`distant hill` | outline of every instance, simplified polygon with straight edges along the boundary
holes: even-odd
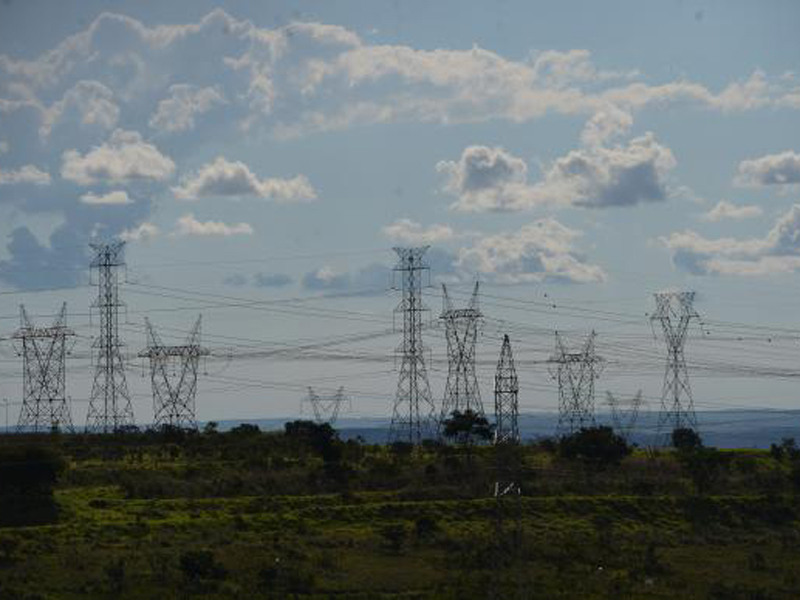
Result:
[[[769,448],[770,444],[787,437],[796,437],[800,442],[800,410],[721,410],[717,411],[702,411],[697,413],[699,431],[706,445],[721,448]],[[389,420],[372,418],[341,418],[335,425],[344,439],[359,437],[370,443],[384,443],[388,436]],[[554,435],[558,419],[557,413],[541,413],[520,415],[520,430],[524,440],[538,439]],[[631,437],[632,441],[642,446],[651,445],[657,442],[658,414],[649,412],[640,415]],[[275,419],[232,420],[219,421],[219,430],[227,430],[244,422],[258,425],[263,430],[282,429],[284,423],[299,417],[286,417]],[[612,419],[609,413],[597,413],[597,423],[611,425]]]

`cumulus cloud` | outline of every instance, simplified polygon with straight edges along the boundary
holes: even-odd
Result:
[[[241,161],[229,161],[220,155],[212,162],[201,167],[197,173],[184,179],[180,185],[171,188],[177,199],[194,200],[205,197],[253,197],[269,199],[282,203],[300,202],[314,200],[317,196],[315,190],[304,175],[299,175],[291,179],[266,178],[260,179]]]
[[[254,277],[254,285],[257,287],[268,288],[283,287],[291,284],[293,280],[291,276],[281,273],[257,273]]]
[[[225,103],[225,98],[219,90],[213,87],[198,88],[197,86],[189,84],[175,84],[169,87],[169,97],[160,101],[156,111],[149,122],[149,126],[160,131],[175,132],[189,130],[195,128],[195,117],[211,110],[216,105]]]
[[[33,165],[25,165],[17,169],[4,170],[0,168],[0,185],[26,184],[43,185],[48,185],[51,181],[50,175]]]
[[[202,222],[197,220],[193,214],[189,213],[180,217],[176,224],[175,235],[182,235],[211,236],[226,236],[246,234],[248,235],[253,233],[253,227],[247,223],[228,224],[218,221],[208,221]]]
[[[249,279],[244,275],[239,273],[235,273],[226,276],[223,281],[224,284],[236,287],[241,287],[247,285]]]
[[[581,140],[584,145],[588,147],[593,147],[600,146],[610,140],[623,135],[629,131],[633,124],[633,119],[630,113],[614,105],[609,105],[598,109],[586,124],[581,135]]]
[[[397,121],[475,122],[501,118],[517,122],[537,119],[549,113],[590,115],[610,104],[632,111],[657,103],[688,102],[711,109],[731,112],[771,107],[798,108],[795,82],[758,70],[715,91],[685,79],[654,84],[644,83],[639,72],[626,68],[611,70],[598,68],[586,49],[547,50],[521,60],[511,60],[482,47],[426,50],[407,45],[369,43],[354,32],[338,25],[310,22],[295,22],[275,28],[262,27],[217,8],[194,23],[149,26],[132,17],[105,12],[81,30],[33,59],[0,55],[0,109],[1,111],[32,108],[43,121],[47,119],[40,95],[78,81],[95,81],[126,101],[145,98],[151,103],[166,85],[185,85],[148,112],[156,123],[175,123],[175,129],[190,130],[192,119],[220,100],[207,90],[226,90],[232,113],[245,128],[261,123],[284,135],[300,135],[358,124]],[[93,91],[98,102],[113,102],[98,88]],[[108,103],[101,111],[108,122],[113,112]],[[26,95],[17,89],[21,85],[32,92]]]
[[[389,266],[378,263],[372,263],[352,272],[334,270],[331,266],[324,266],[306,273],[301,280],[301,284],[304,289],[311,291],[328,291],[342,294],[355,295],[366,295],[382,293],[390,286],[392,270]]]
[[[172,177],[176,166],[170,158],[164,155],[153,145],[144,141],[138,132],[116,129],[107,142],[82,155],[76,150],[69,150],[63,153],[61,174],[63,178],[84,185],[100,182],[121,183],[141,180],[162,181]]]
[[[115,126],[119,117],[120,110],[113,98],[113,92],[105,85],[97,81],[83,80],[78,82],[65,93],[63,97],[48,108],[42,109],[41,124],[39,128],[39,135],[44,138],[49,136],[54,126],[65,119],[69,113],[73,112],[82,125],[97,125],[105,129],[109,129]]]
[[[671,250],[673,263],[676,267],[696,275],[722,274],[741,275],[758,275],[790,272],[800,269],[800,205],[795,204],[777,220],[766,236],[759,238],[726,238],[708,239],[691,230],[676,233],[660,238],[661,242]]]
[[[351,276],[346,272],[338,272],[328,266],[324,266],[308,273],[303,277],[302,284],[305,289],[312,290],[345,290],[351,286]]]
[[[665,176],[675,167],[676,162],[670,150],[657,142],[650,132],[643,136],[632,139],[626,144],[611,147],[597,146],[573,150],[544,167],[541,180],[532,184],[528,182],[526,162],[501,148],[490,148],[483,146],[470,146],[464,149],[459,161],[440,161],[436,170],[446,175],[444,190],[458,198],[450,207],[464,212],[515,211],[529,209],[542,204],[597,208],[663,201],[668,197]]]
[[[102,195],[98,195],[90,192],[85,194],[80,197],[81,203],[92,205],[122,205],[134,203],[134,199],[130,198],[125,190],[115,190]]]
[[[119,237],[125,241],[132,241],[136,242],[149,240],[157,236],[160,232],[159,228],[151,222],[144,222],[134,228],[122,231]]]
[[[757,217],[762,215],[763,211],[761,207],[757,205],[738,205],[722,200],[712,208],[700,217],[702,221],[715,222],[727,219],[734,220],[740,220]]]
[[[735,182],[739,186],[752,187],[774,185],[800,184],[800,154],[788,150],[778,154],[766,155],[760,158],[744,160],[738,166]]]
[[[393,223],[382,228],[383,233],[388,237],[401,243],[416,245],[427,245],[453,239],[455,234],[451,227],[447,225],[435,224],[426,227],[421,224],[406,218],[401,218]]]
[[[574,247],[574,240],[582,234],[565,226],[551,218],[544,218],[525,225],[516,231],[486,236],[476,241],[475,245],[459,250],[455,268],[472,273],[479,273],[482,277],[499,283],[512,284],[548,281],[553,282],[585,283],[606,281],[607,275],[601,267],[589,263]]]

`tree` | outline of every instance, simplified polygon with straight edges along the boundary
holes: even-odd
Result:
[[[613,428],[606,426],[597,426],[583,429],[570,435],[562,437],[559,443],[559,452],[562,457],[570,459],[576,459],[600,469],[619,464],[621,460],[630,454],[631,450],[624,438],[614,433]]]
[[[442,422],[442,433],[445,438],[453,440],[462,445],[471,445],[476,442],[485,442],[492,438],[493,428],[488,422],[485,416],[476,413],[469,409],[463,412],[457,411],[453,411],[450,417],[446,419]]]
[[[675,428],[671,435],[673,447],[680,451],[692,451],[697,450],[703,447],[702,439],[698,433],[693,429],[685,427],[680,428]]]

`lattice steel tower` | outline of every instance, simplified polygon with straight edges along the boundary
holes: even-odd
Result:
[[[496,370],[494,391],[495,399],[495,443],[501,443],[508,441],[518,443],[520,438],[518,424],[518,397],[519,385],[512,353],[509,336],[505,334]]]
[[[660,321],[664,339],[667,349],[667,357],[658,426],[659,435],[665,432],[665,427],[669,427],[673,430],[679,428],[697,429],[697,422],[684,353],[684,349],[688,328],[692,319],[699,319],[699,315],[693,307],[695,292],[664,292],[654,294],[657,309],[651,316],[651,322]]]
[[[66,396],[66,357],[72,345],[67,340],[76,334],[66,325],[66,303],[64,303],[52,326],[44,328],[35,327],[29,318],[24,306],[20,306],[20,328],[12,336],[17,354],[23,358],[23,399],[17,427],[18,432],[43,432],[62,428],[72,431],[73,425],[69,406]]]
[[[343,386],[337,390],[336,394],[327,395],[323,395],[316,392],[310,386],[308,389],[308,395],[306,402],[310,402],[315,417],[315,421],[319,424],[326,423],[334,425],[344,404],[349,404],[349,398],[345,395]]]
[[[197,429],[195,402],[200,358],[209,355],[209,350],[200,346],[201,326],[201,316],[199,316],[188,336],[185,344],[168,346],[163,344],[148,318],[145,319],[148,341],[147,349],[139,353],[140,357],[149,359],[154,408],[154,427],[158,428],[165,425],[178,428]]]
[[[558,366],[550,373],[559,385],[559,419],[557,429],[557,435],[569,435],[583,428],[595,426],[595,382],[602,370],[602,359],[596,356],[594,344],[596,335],[594,330],[588,337],[582,350],[573,353],[568,350],[560,334],[556,331],[556,352],[550,360]]]
[[[401,277],[402,300],[395,310],[396,314],[401,313],[403,321],[403,341],[397,350],[402,359],[389,437],[390,441],[405,441],[418,445],[423,439],[433,437],[435,433],[434,405],[431,394],[424,357],[425,348],[422,339],[423,314],[427,311],[422,302],[423,279],[430,269],[422,259],[429,246],[414,248],[393,248],[400,259],[394,269],[394,275]]]
[[[443,309],[439,319],[444,322],[448,353],[448,373],[440,417],[440,424],[455,411],[464,412],[469,410],[478,415],[485,416],[475,369],[476,346],[480,324],[483,316],[479,308],[478,301],[479,283],[476,282],[468,306],[462,309],[454,308],[446,287],[442,283],[443,299]]]
[[[490,597],[503,598],[521,596],[519,576],[520,570],[516,564],[522,539],[521,472],[520,438],[518,422],[518,397],[519,385],[508,335],[505,334],[496,370],[494,391],[495,401],[495,482],[494,489],[495,507],[494,520],[495,532],[493,550],[493,574]]]
[[[122,343],[119,337],[119,309],[125,305],[119,298],[119,268],[125,265],[123,253],[124,242],[118,241],[106,244],[89,244],[96,253],[89,266],[97,271],[98,297],[91,307],[98,311],[100,316],[100,333],[93,345],[95,356],[96,368],[87,417],[87,430],[96,433],[115,432],[135,424],[133,412],[125,374],[123,357],[121,351]]]
[[[505,334],[496,370],[494,391],[495,401],[495,445],[508,444],[519,444],[520,440],[518,421],[518,401],[519,385],[511,348],[509,336]],[[498,476],[495,491],[496,496],[511,493],[514,489],[519,490],[519,482],[512,478]],[[498,465],[501,471],[505,474],[504,465]]]
[[[630,401],[627,409],[623,408],[622,403],[609,391],[606,392],[606,402],[610,408],[613,427],[616,433],[621,436],[627,441],[630,442],[637,423],[639,413],[642,402],[642,392],[640,389]]]

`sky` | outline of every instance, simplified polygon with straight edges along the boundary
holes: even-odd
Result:
[[[654,291],[694,290],[698,314],[686,344],[697,408],[798,407],[793,379],[800,363],[800,330],[793,299],[800,287],[800,6],[795,2],[339,2],[72,1],[6,0],[0,4],[0,335],[0,395],[16,404],[21,394],[21,365],[11,341],[22,302],[43,327],[66,300],[75,343],[67,374],[75,423],[83,423],[91,385],[91,342],[99,323],[89,307],[96,292],[88,271],[91,241],[125,239],[127,265],[122,288],[128,379],[138,421],[147,423],[153,412],[146,367],[136,355],[146,344],[143,318],[149,318],[167,343],[178,343],[202,312],[204,341],[212,354],[201,373],[197,402],[199,419],[274,417],[298,413],[308,385],[330,392],[343,385],[352,398],[352,415],[390,415],[396,382],[392,246],[430,246],[431,287],[425,290],[431,325],[428,336],[431,395],[440,402],[447,368],[445,338],[438,321],[443,281],[457,304],[467,302],[474,280],[481,281],[484,324],[477,357],[484,405],[492,408],[491,379],[503,333],[510,333],[520,367],[522,410],[556,410],[558,395],[548,362],[557,330],[578,348],[592,329],[606,364],[596,389],[598,406],[608,390],[623,399],[640,390],[657,411],[664,365],[660,323],[651,321]]]

